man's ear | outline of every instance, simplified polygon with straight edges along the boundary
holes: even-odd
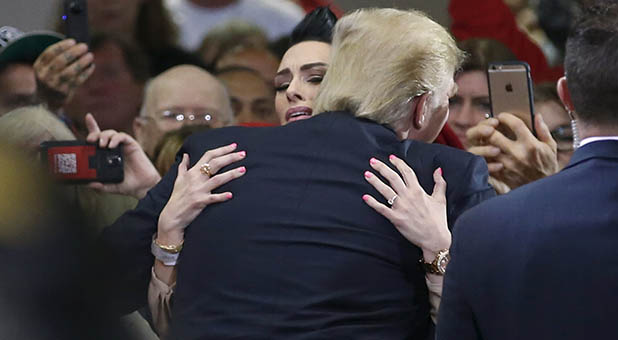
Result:
[[[567,84],[567,79],[563,76],[558,80],[557,85],[557,91],[560,98],[567,111],[572,112],[576,111],[575,110]]]
[[[413,103],[414,101],[414,111],[411,116],[411,119],[413,119],[413,127],[418,130],[421,130],[429,119],[429,114],[428,107],[429,101],[431,97],[431,92],[427,92],[420,96],[415,97]]]

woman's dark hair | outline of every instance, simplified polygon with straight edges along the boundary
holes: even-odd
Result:
[[[337,21],[337,18],[333,12],[327,7],[319,7],[305,16],[305,17],[294,29],[290,37],[290,47],[298,43],[305,41],[320,41],[331,44],[332,40],[332,36],[334,27]]]
[[[457,46],[467,54],[466,58],[461,66],[461,71],[465,72],[470,71],[486,71],[490,63],[495,62],[512,61],[517,60],[515,55],[507,46],[496,40],[484,38],[471,38],[458,42]]]

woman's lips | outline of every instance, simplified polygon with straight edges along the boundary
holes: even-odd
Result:
[[[286,122],[292,122],[294,121],[306,119],[311,117],[312,115],[312,109],[308,107],[302,106],[298,106],[300,107],[295,107],[288,109],[285,116]]]

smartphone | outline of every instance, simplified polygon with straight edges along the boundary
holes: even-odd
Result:
[[[89,42],[88,14],[87,7],[87,0],[64,0],[64,13],[62,18],[65,23],[65,31],[67,37],[75,39],[78,43],[82,42],[88,44]]]
[[[508,112],[522,119],[533,133],[536,137],[536,132],[534,126],[534,111],[533,88],[529,65],[525,62],[516,61],[512,62],[491,63],[488,68],[487,75],[490,103],[490,112],[492,117],[496,116],[500,113],[504,112]],[[508,137],[513,139],[514,135],[512,131],[505,131],[502,127],[502,132],[508,135]]]
[[[98,182],[107,183],[119,183],[123,181],[124,177],[122,147],[111,149],[101,148],[97,145],[80,141],[49,141],[41,143],[41,159],[54,177],[63,182],[78,183]]]

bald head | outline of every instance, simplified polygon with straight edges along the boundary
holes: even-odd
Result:
[[[233,115],[228,94],[222,83],[209,73],[199,67],[187,65],[180,65],[172,68],[152,79],[148,84],[145,91],[144,101],[140,116],[135,120],[134,129],[137,140],[151,157],[158,140],[167,132],[176,130],[185,124],[207,124],[214,128],[226,126],[233,124]]]

